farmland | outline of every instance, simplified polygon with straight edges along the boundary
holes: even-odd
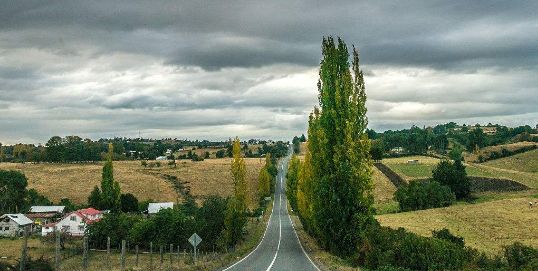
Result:
[[[533,150],[524,153],[518,154],[508,157],[498,159],[486,162],[484,165],[497,168],[516,171],[532,173],[538,173],[538,150]]]
[[[178,160],[176,168],[169,168],[164,161],[162,167],[146,168],[142,167],[139,161],[114,161],[114,179],[119,182],[123,193],[132,193],[140,200],[150,199],[160,201],[176,201],[178,195],[169,182],[162,178],[164,174],[178,177],[181,181],[187,182],[186,186],[190,189],[192,195],[199,201],[209,195],[215,194],[225,196],[231,195],[233,187],[230,170],[231,159],[206,159],[205,161],[197,162]],[[48,163],[32,164],[0,163],[0,169],[12,169],[21,171],[28,177],[29,188],[33,188],[46,196],[53,201],[57,202],[62,198],[68,198],[77,204],[85,203],[89,194],[95,185],[99,185],[101,180],[102,164],[52,164]],[[251,199],[255,198],[256,187],[258,172],[264,164],[263,159],[253,158],[245,158]]]
[[[478,153],[466,153],[465,156],[465,161],[474,162],[478,162],[479,158],[479,156],[488,157],[494,152],[501,153],[503,149],[513,152],[515,152],[521,149],[532,147],[538,145],[536,142],[532,142],[525,141],[521,142],[500,145],[494,146],[485,147],[479,150]]]
[[[498,253],[502,246],[518,241],[538,248],[538,237],[535,223],[538,219],[538,209],[528,207],[528,202],[536,199],[528,197],[493,201],[477,204],[454,205],[450,207],[393,214],[380,215],[376,217],[382,225],[397,228],[401,227],[424,236],[431,236],[431,231],[447,228],[452,232],[465,238],[465,242],[469,246],[491,254]]]
[[[538,239],[534,223],[538,218],[538,209],[528,207],[528,201],[535,201],[538,185],[538,175],[536,171],[538,158],[538,150],[531,151],[480,164],[470,163],[466,164],[468,175],[509,179],[529,186],[531,190],[515,192],[488,192],[474,193],[475,200],[473,204],[462,202],[449,207],[410,212],[386,214],[382,210],[376,218],[382,225],[397,228],[401,227],[424,236],[431,236],[431,231],[446,228],[457,235],[464,237],[467,245],[490,254],[498,253],[503,246],[518,241],[538,248]],[[418,179],[431,177],[432,171],[440,159],[422,156],[386,159],[382,161],[406,180]],[[407,160],[418,160],[417,164],[407,163]],[[379,197],[379,193],[374,194]],[[379,205],[383,207],[387,205]]]

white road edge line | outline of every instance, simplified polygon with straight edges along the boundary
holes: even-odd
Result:
[[[282,193],[280,193],[279,196],[279,234],[279,238],[278,242],[277,249],[271,263],[270,264],[266,271],[269,271],[272,267],[278,255],[279,250],[281,242],[282,231],[281,222],[281,217],[280,213],[282,205]],[[281,178],[281,186],[282,184],[282,176]]]
[[[292,224],[293,230],[294,232],[298,242],[303,252],[310,262],[316,269],[316,270],[320,271],[320,270],[317,266],[312,260],[306,252],[299,239],[297,233],[295,229],[295,226],[292,220],[290,215],[288,211],[288,217],[290,220],[291,226]]]
[[[242,262],[246,259],[257,250],[262,243],[265,238],[267,232],[270,224],[271,224],[271,219],[274,212],[275,206],[276,205],[274,201],[270,217],[269,218],[266,228],[261,240],[260,241],[254,250],[253,250],[247,255],[232,265],[221,271],[226,271],[232,268],[238,264]]]

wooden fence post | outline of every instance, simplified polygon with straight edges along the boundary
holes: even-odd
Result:
[[[121,269],[122,271],[125,270],[125,260],[126,244],[126,240],[122,240],[121,245]]]
[[[173,264],[173,251],[174,249],[173,244],[170,244],[169,254],[170,262],[170,269],[172,268]]]
[[[177,260],[177,264],[179,270],[180,264],[180,245],[178,245],[177,248],[177,258],[176,256]]]
[[[136,255],[136,262],[135,264],[137,268],[139,265],[139,246],[138,243],[135,247]]]
[[[163,265],[163,247],[164,246],[160,245],[160,265],[161,269]]]
[[[20,266],[20,271],[24,271],[25,269],[27,258],[27,249],[28,231],[28,226],[24,226],[23,239],[21,255]]]
[[[61,231],[60,231],[56,229],[55,232],[55,270],[60,270],[60,245]]]
[[[84,236],[83,241],[83,270],[87,270],[88,266],[88,240],[87,236]]]
[[[110,251],[110,245],[111,241],[110,237],[107,237],[107,246],[106,250],[107,256],[107,266],[110,271],[111,268]]]
[[[154,269],[153,264],[153,242],[150,242],[150,270],[153,271],[153,267]]]

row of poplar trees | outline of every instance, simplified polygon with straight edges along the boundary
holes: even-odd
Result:
[[[366,114],[366,96],[363,74],[359,67],[359,55],[356,49],[352,49],[352,61],[350,66],[348,49],[343,39],[323,38],[318,86],[319,96],[319,107],[315,107],[309,118],[307,151],[303,163],[296,159],[292,159],[288,173],[288,194],[292,208],[296,209],[303,224],[308,233],[316,238],[322,247],[334,254],[346,257],[354,254],[364,238],[365,230],[374,222],[371,171],[372,162],[369,155],[370,145],[366,131],[368,120]]]

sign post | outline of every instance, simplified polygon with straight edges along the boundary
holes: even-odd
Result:
[[[194,249],[194,262],[196,265],[197,257],[197,249],[198,243],[199,245],[202,240],[201,237],[195,233],[187,240],[190,242]]]

